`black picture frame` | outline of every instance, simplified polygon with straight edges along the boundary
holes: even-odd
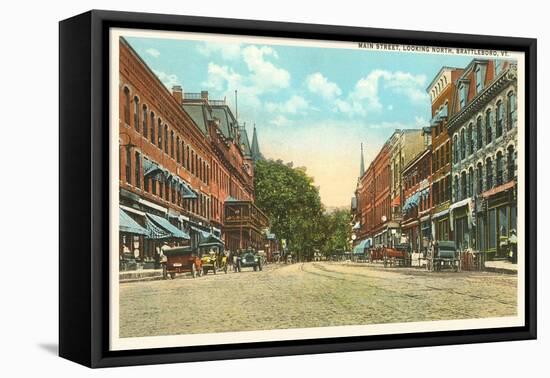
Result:
[[[536,301],[536,95],[537,89],[536,70],[537,54],[536,39],[320,25],[152,14],[93,10],[60,22],[59,27],[59,89],[60,143],[59,156],[59,216],[59,356],[90,367],[102,367],[290,355],[457,344],[535,339],[537,334]],[[109,216],[108,212],[109,130],[109,31],[111,27],[163,30],[345,41],[363,41],[473,48],[490,48],[524,52],[526,61],[525,126],[526,156],[524,168],[527,187],[525,194],[526,223],[525,298],[525,326],[521,327],[319,339],[118,351],[108,351],[109,333]]]

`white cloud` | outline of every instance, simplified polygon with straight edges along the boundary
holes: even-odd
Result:
[[[162,71],[154,70],[153,70],[156,75],[166,87],[170,90],[175,85],[181,85],[177,75],[173,74],[169,74]]]
[[[224,60],[233,60],[239,58],[241,55],[241,45],[238,43],[232,43],[210,42],[206,42],[203,44],[198,46],[198,51],[203,55],[209,57],[215,53],[219,53]]]
[[[332,99],[341,95],[342,91],[336,83],[330,81],[319,72],[317,72],[310,75],[306,78],[306,84],[310,92],[318,94],[324,98],[328,100]]]
[[[252,84],[261,92],[272,91],[288,87],[290,82],[290,76],[289,72],[282,68],[277,67],[271,62],[265,59],[268,57],[278,58],[277,52],[270,47],[264,46],[259,47],[255,46],[249,46],[242,50],[243,59],[250,72],[249,78]]]
[[[237,73],[231,68],[227,66],[221,66],[212,62],[208,63],[208,77],[207,81],[203,82],[203,85],[208,88],[217,90],[222,91],[226,89],[237,88],[241,85],[243,77]]]
[[[270,121],[270,124],[280,127],[287,126],[291,123],[289,119],[282,115],[277,115],[275,118]]]
[[[278,54],[273,48],[266,46],[249,46],[238,50],[246,66],[244,70],[237,71],[232,64],[222,65],[211,61],[208,65],[208,77],[202,84],[205,88],[214,92],[212,96],[225,97],[230,105],[234,108],[234,91],[238,90],[238,97],[239,121],[259,119],[266,109],[263,105],[261,98],[265,93],[274,93],[290,86],[290,74],[284,69],[276,66],[271,60],[278,60]],[[300,112],[305,105],[300,99],[294,99],[283,105],[286,112]],[[274,109],[276,104],[269,105]]]
[[[146,50],[146,53],[150,55],[155,58],[157,58],[161,55],[159,51],[158,50],[153,48],[150,48]]]
[[[266,104],[266,107],[269,112],[278,112],[295,114],[300,113],[304,113],[309,107],[308,101],[301,96],[297,95],[294,95],[286,101],[282,103],[276,103],[270,102]]]
[[[427,94],[424,90],[426,79],[425,75],[415,75],[405,72],[400,71],[392,72],[385,70],[373,70],[366,77],[362,78],[356,83],[354,88],[348,95],[346,99],[337,99],[333,110],[346,113],[350,116],[356,114],[365,116],[369,111],[379,111],[383,108],[379,94],[381,86],[392,93],[406,96],[411,102],[422,104],[427,98]],[[389,108],[393,109],[393,104]]]
[[[426,79],[426,75],[414,75],[410,73],[399,71],[392,73],[386,73],[385,78],[384,87],[389,89],[396,93],[406,95],[412,103],[421,103],[427,99],[428,95],[425,90]]]

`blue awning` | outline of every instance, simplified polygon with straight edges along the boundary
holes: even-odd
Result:
[[[402,211],[404,213],[414,206],[418,206],[418,205],[420,198],[420,192],[416,192],[405,200]]]
[[[157,180],[161,180],[167,176],[167,170],[162,167],[155,162],[150,160],[144,157],[143,162],[144,177],[149,177],[153,178]]]
[[[146,213],[146,223],[149,233],[149,238],[154,239],[159,239],[174,238],[185,239],[189,240],[190,236],[186,233],[170,223],[167,219],[152,214]]]
[[[369,238],[363,240],[353,248],[353,254],[363,254],[365,249],[368,248],[370,248],[371,244],[371,239]]]
[[[180,178],[176,176],[172,176],[172,179],[177,189],[181,194],[183,199],[195,199],[198,197],[196,193],[191,187],[191,186],[184,181]]]
[[[140,225],[125,212],[119,208],[119,231],[122,232],[140,235],[148,236],[149,232],[144,228]]]

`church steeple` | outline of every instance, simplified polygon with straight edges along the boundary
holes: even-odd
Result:
[[[251,151],[252,158],[254,162],[264,159],[260,151],[257,135],[256,127],[254,123],[252,142]]]
[[[360,173],[359,177],[362,177],[364,175],[365,171],[364,159],[363,150],[363,144],[361,141],[361,152],[360,169]]]

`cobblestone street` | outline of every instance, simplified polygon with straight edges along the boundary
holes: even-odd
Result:
[[[128,337],[233,331],[372,324],[378,323],[475,318],[516,315],[516,276],[483,272],[435,273],[413,268],[384,268],[378,265],[317,262],[290,265],[274,264],[266,266],[261,273],[246,269],[239,273],[209,275],[194,279],[184,275],[173,280],[128,283],[120,285],[120,337]]]

